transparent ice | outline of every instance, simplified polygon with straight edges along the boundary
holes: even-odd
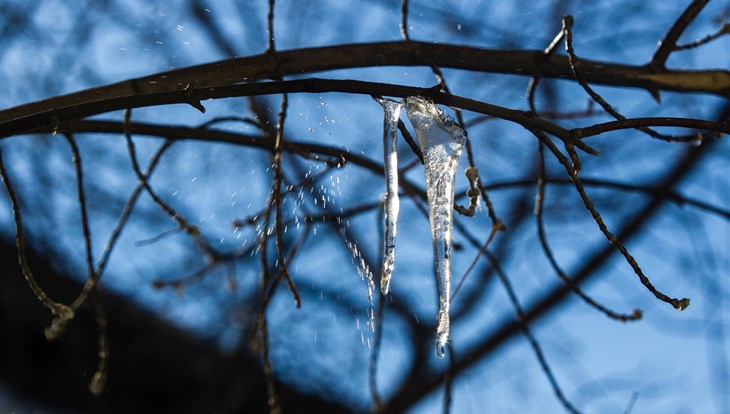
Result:
[[[384,250],[382,268],[381,291],[384,295],[388,293],[395,260],[395,244],[397,229],[397,221],[399,212],[397,138],[399,116],[403,103],[381,98],[375,98],[384,108],[384,129],[383,140],[386,189],[384,204],[385,221]]]
[[[434,265],[438,283],[439,299],[439,308],[437,334],[437,355],[443,358],[449,337],[450,327],[449,307],[450,303],[451,265],[453,226],[454,186],[457,165],[465,138],[465,132],[430,100],[416,96],[405,98],[405,104],[408,118],[415,129],[424,158],[428,201],[430,212],[429,216],[434,254]]]

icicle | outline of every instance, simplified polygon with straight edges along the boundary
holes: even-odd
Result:
[[[383,138],[386,191],[384,203],[385,220],[384,253],[382,266],[381,291],[384,295],[388,293],[395,260],[395,242],[397,230],[397,222],[399,211],[397,149],[397,129],[400,111],[403,104],[392,100],[381,98],[375,99],[384,108],[384,131]]]
[[[407,115],[414,127],[424,156],[428,202],[430,210],[430,223],[434,254],[434,264],[438,282],[439,298],[439,310],[437,334],[437,356],[443,357],[449,337],[450,325],[449,309],[450,303],[450,290],[454,195],[455,173],[465,137],[464,131],[449,118],[444,112],[428,99],[420,97],[409,97],[405,99]]]

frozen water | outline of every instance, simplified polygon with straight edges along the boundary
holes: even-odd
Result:
[[[397,229],[397,222],[399,211],[397,139],[398,131],[397,127],[402,103],[387,99],[378,98],[376,99],[384,108],[384,131],[383,138],[386,191],[384,203],[385,222],[384,251],[382,267],[381,290],[382,294],[388,294],[390,282],[395,263],[395,244]]]
[[[451,261],[452,248],[454,189],[456,170],[465,138],[465,132],[430,100],[418,96],[405,98],[407,115],[415,130],[424,156],[428,202],[430,211],[429,215],[434,254],[434,265],[438,283],[439,305],[437,336],[437,356],[444,357],[445,348],[449,338],[450,324],[449,310],[450,304]]]

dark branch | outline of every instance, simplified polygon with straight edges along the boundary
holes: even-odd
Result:
[[[122,98],[180,91],[189,85],[194,89],[202,89],[287,76],[341,69],[386,66],[417,66],[450,68],[489,73],[497,73],[546,78],[574,79],[567,56],[552,55],[546,61],[542,50],[493,50],[442,44],[410,41],[360,44],[349,44],[317,48],[299,49],[226,60],[155,74],[23,105],[0,111],[0,136],[7,136],[5,123],[45,112],[52,116],[52,110],[93,102],[99,103]],[[659,90],[708,93],[730,97],[730,70],[691,71],[660,70],[646,66],[633,66],[581,60],[582,70],[588,83]],[[152,102],[153,105],[172,102]],[[204,99],[195,92],[196,98]]]
[[[710,0],[694,0],[676,21],[661,41],[657,50],[648,66],[656,70],[663,70],[670,53],[675,50],[678,39],[685,30]]]

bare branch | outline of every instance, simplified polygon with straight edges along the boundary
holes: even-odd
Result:
[[[604,110],[619,121],[625,121],[626,117],[613,108],[604,98],[593,90],[588,84],[580,68],[580,62],[574,52],[572,42],[572,33],[573,17],[568,15],[563,18],[563,30],[565,33],[565,40],[566,50],[569,57],[569,61],[575,77],[578,82],[594,101],[600,105]],[[683,137],[674,137],[661,134],[645,126],[638,126],[635,128],[654,138],[666,141],[680,141],[685,142],[697,140],[697,136]],[[653,91],[657,100],[659,95],[657,91]],[[704,139],[700,134],[700,140]]]
[[[408,18],[409,0],[401,0],[401,19],[400,28],[401,36],[404,41],[411,41],[408,33]]]
[[[613,234],[607,227],[592,201],[588,196],[582,183],[578,176],[577,172],[566,158],[544,134],[538,131],[533,131],[538,138],[553,154],[565,168],[583,202],[585,207],[590,213],[599,228],[611,245],[615,247],[624,257],[626,261],[638,276],[642,284],[658,299],[671,305],[678,310],[685,310],[689,305],[691,301],[687,298],[679,299],[669,297],[655,288],[651,282],[644,274],[642,270],[634,258],[628,251],[620,239]]]
[[[617,120],[582,128],[576,128],[570,131],[579,138],[600,135],[606,132],[628,129],[641,128],[646,126],[663,127],[676,127],[689,128],[711,132],[695,135],[691,135],[687,137],[674,137],[674,140],[680,142],[689,142],[704,141],[703,137],[708,138],[720,138],[722,134],[730,134],[730,124],[724,123],[693,119],[683,118],[673,118],[667,117],[655,118],[650,117],[646,118],[638,118]],[[693,136],[693,140],[688,138]]]
[[[539,239],[544,253],[554,271],[564,283],[568,286],[582,299],[589,305],[603,313],[610,318],[625,322],[639,320],[642,316],[641,310],[636,309],[630,314],[620,314],[613,311],[600,304],[581,290],[563,270],[557,261],[548,242],[543,219],[543,207],[545,199],[546,175],[544,151],[544,145],[541,141],[539,144],[539,174],[537,182],[537,193],[534,214],[536,217]]]
[[[544,55],[544,51],[524,50],[491,50],[459,46],[410,41],[384,43],[354,44],[266,53],[251,57],[237,58],[160,73],[31,103],[0,111],[0,137],[5,137],[32,127],[51,124],[50,120],[60,112],[85,104],[92,106],[100,105],[99,113],[118,109],[174,103],[189,103],[189,93],[184,90],[187,85],[191,85],[191,93],[199,100],[210,98],[202,90],[243,82],[250,82],[295,74],[299,75],[330,70],[379,66],[437,66],[483,72],[552,78],[573,79],[574,75],[566,56],[552,55],[549,60],[538,65]],[[730,70],[695,71],[658,70],[645,66],[632,66],[582,60],[581,65],[586,81],[595,84],[643,88],[649,90],[666,90],[709,93],[730,98]],[[89,115],[90,113],[67,118],[57,118],[62,121]],[[119,102],[116,106],[109,107],[108,102]]]
[[[28,264],[25,252],[25,242],[19,202],[13,186],[5,167],[2,155],[2,151],[0,149],[0,174],[11,202],[14,219],[16,236],[15,238],[18,255],[19,264],[23,274],[30,287],[41,303],[49,309],[57,317],[53,322],[51,326],[46,329],[46,335],[49,339],[53,339],[59,335],[67,322],[74,318],[75,314],[72,308],[56,301],[52,300],[38,284]]]
[[[83,171],[81,161],[80,152],[76,141],[71,132],[65,132],[64,135],[71,148],[73,155],[73,159],[76,175],[77,192],[85,249],[87,269],[87,282],[92,290],[95,289],[98,282],[98,276],[94,268],[94,262],[92,250],[91,235],[88,217],[85,192],[83,182]],[[78,308],[76,305],[74,309]]]
[[[234,85],[195,91],[203,99],[288,93],[312,93],[335,92],[402,97],[418,95],[427,96],[437,103],[496,117],[517,123],[528,128],[539,129],[565,140],[574,141],[576,137],[564,128],[528,112],[506,108],[470,99],[421,88],[370,82],[343,80],[315,79]],[[144,97],[128,97],[101,103],[83,103],[77,106],[55,110],[55,123],[51,123],[44,114],[37,114],[20,121],[8,121],[7,128],[0,133],[1,137],[27,132],[52,131],[55,125],[56,130],[67,121],[83,117],[115,110],[155,104],[150,102],[167,103],[176,102],[185,104],[186,94],[185,91]],[[714,130],[725,132],[730,128],[724,124],[715,124]]]
[[[669,56],[672,51],[676,50],[676,43],[681,35],[701,11],[710,0],[693,0],[692,2],[679,17],[664,37],[659,43],[659,46],[652,59],[647,66],[649,66],[657,70],[663,69]]]
[[[698,47],[708,43],[722,36],[730,33],[730,23],[725,22],[718,31],[703,38],[695,41],[688,44],[680,45],[676,45],[674,48],[675,51],[690,49]]]

